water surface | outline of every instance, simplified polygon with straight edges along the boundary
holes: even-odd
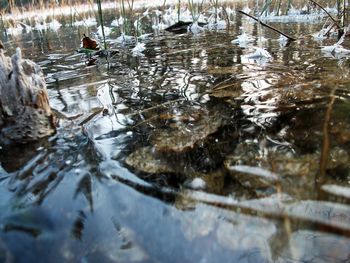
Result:
[[[69,23],[56,30],[34,31],[16,36],[0,35],[10,55],[18,45],[22,48],[23,56],[31,59],[42,66],[47,82],[51,105],[58,113],[60,121],[56,135],[35,144],[3,146],[0,151],[0,262],[284,262],[346,262],[350,260],[349,151],[350,134],[349,103],[349,58],[322,53],[321,46],[335,44],[336,37],[319,42],[310,35],[322,29],[322,23],[276,23],[272,25],[301,38],[287,45],[281,44],[278,34],[263,28],[263,34],[268,40],[262,44],[272,56],[272,61],[252,60],[247,57],[257,45],[256,41],[243,46],[230,43],[241,33],[241,25],[247,33],[257,36],[257,25],[234,12],[229,30],[205,30],[199,34],[187,33],[179,35],[152,29],[153,14],[144,19],[143,32],[152,34],[142,42],[147,45],[143,55],[133,56],[131,51],[135,44],[120,44],[115,41],[121,31],[118,27],[107,39],[110,47],[118,52],[97,60],[97,65],[87,66],[86,56],[75,53],[83,33],[96,31],[96,27],[71,27]],[[112,11],[106,20],[108,26],[116,17]],[[323,171],[321,163],[325,156],[327,161]],[[325,148],[325,141],[329,142],[329,149]]]

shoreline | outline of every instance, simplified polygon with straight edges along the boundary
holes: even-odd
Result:
[[[11,13],[6,13],[0,14],[2,20],[6,21],[13,20],[28,20],[38,17],[38,12],[40,12],[40,20],[44,20],[49,17],[60,16],[67,16],[72,15],[76,13],[81,14],[93,12],[97,12],[98,8],[96,3],[92,4],[79,4],[72,6],[67,5],[63,6],[52,7],[43,9],[37,9],[33,8],[32,10],[21,11],[19,9]],[[160,7],[164,5],[164,0],[156,0],[152,1],[142,0],[135,0],[133,9],[135,10],[155,8]],[[120,9],[120,3],[115,0],[107,2],[101,4],[103,10],[109,10],[113,9],[118,10]],[[178,2],[178,0],[166,0],[165,6],[176,5]],[[239,0],[231,0],[229,3],[233,3],[243,2],[245,1]],[[222,2],[228,3],[227,1]],[[185,5],[186,3],[181,4]]]

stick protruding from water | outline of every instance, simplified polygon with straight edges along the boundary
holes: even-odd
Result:
[[[264,26],[282,35],[288,39],[290,41],[296,41],[296,38],[292,37],[281,31],[263,22],[259,19],[249,14],[244,12],[244,11],[239,10],[238,12],[240,12],[240,13],[245,15],[253,19],[259,23],[263,26]]]

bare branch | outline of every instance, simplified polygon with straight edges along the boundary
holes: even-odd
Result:
[[[275,28],[261,21],[257,18],[244,12],[244,11],[239,10],[239,12],[253,19],[258,22],[262,25],[288,38],[289,41],[294,41],[297,39],[295,38],[290,36]]]
[[[313,0],[308,0],[316,6],[318,7],[325,12],[328,16],[334,23],[339,30],[340,26],[337,20],[333,18],[329,12],[323,7],[318,3]]]

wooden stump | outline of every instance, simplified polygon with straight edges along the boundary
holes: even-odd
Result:
[[[0,135],[0,142],[9,142],[24,143],[37,140],[55,133],[54,116],[50,107],[44,76],[40,66],[31,61],[26,59],[22,59],[21,51],[18,47],[15,54],[11,58],[4,55],[3,44],[0,47]]]

